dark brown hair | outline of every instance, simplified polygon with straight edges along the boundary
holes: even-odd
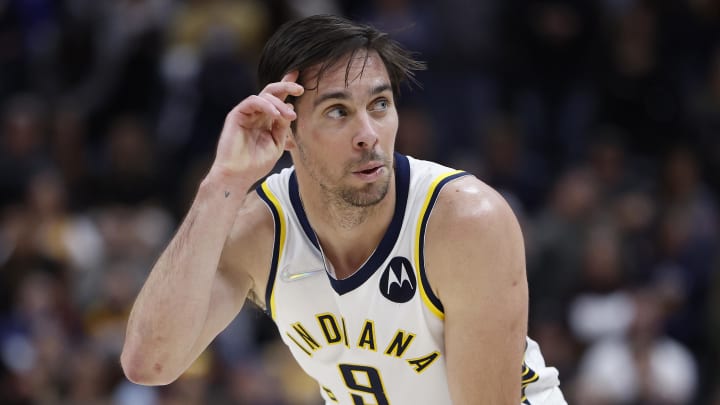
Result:
[[[296,70],[300,71],[300,80],[304,79],[303,71],[315,66],[319,66],[316,82],[321,79],[325,71],[347,55],[354,56],[359,50],[375,51],[382,59],[388,72],[393,92],[397,96],[400,92],[400,87],[403,82],[417,84],[413,72],[425,69],[425,64],[413,58],[413,54],[389,37],[387,33],[382,32],[371,26],[357,23],[338,16],[330,15],[316,15],[283,24],[266,43],[260,58],[258,70],[258,77],[260,89],[270,83],[278,81],[287,73]],[[350,65],[348,61],[345,80],[347,84]],[[301,82],[307,89],[309,84]]]

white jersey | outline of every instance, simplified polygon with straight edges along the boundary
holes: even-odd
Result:
[[[326,268],[318,241],[301,204],[294,170],[289,168],[267,178],[258,189],[258,193],[268,206],[275,220],[275,241],[272,265],[266,296],[267,311],[277,325],[281,337],[303,369],[318,382],[326,404],[343,404],[356,405],[451,404],[447,380],[444,343],[444,314],[442,304],[429,286],[424,267],[423,244],[427,221],[441,188],[450,181],[468,174],[433,163],[395,154],[396,204],[394,215],[385,235],[370,258],[350,277],[338,281]],[[528,338],[524,365],[518,365],[518,378],[522,378],[523,404],[565,404],[558,387],[558,374],[555,368],[546,367],[536,343]]]

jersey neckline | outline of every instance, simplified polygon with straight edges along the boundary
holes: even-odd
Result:
[[[326,273],[333,289],[340,295],[350,292],[368,280],[385,260],[391,252],[395,245],[402,228],[403,220],[407,204],[410,180],[410,165],[407,157],[395,151],[394,156],[395,186],[396,200],[394,213],[388,228],[378,246],[368,260],[353,274],[347,278],[339,280]],[[319,253],[321,252],[320,246],[315,233],[308,219],[301,201],[295,170],[290,175],[288,182],[289,197],[294,211],[307,238]]]

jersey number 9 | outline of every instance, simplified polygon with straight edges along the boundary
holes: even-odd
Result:
[[[339,364],[339,368],[345,383],[349,390],[372,395],[374,396],[377,405],[389,405],[382,382],[381,377],[377,369],[371,367],[358,365],[346,364]],[[352,392],[351,395],[354,405],[367,405],[362,396]]]

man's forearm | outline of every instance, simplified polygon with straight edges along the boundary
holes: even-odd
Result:
[[[244,199],[246,188],[235,187],[231,190],[223,182],[207,178],[201,185],[195,200],[180,228],[153,268],[131,311],[121,362],[128,378],[139,383],[152,385],[169,383],[179,376],[197,356],[198,338],[202,333],[208,314],[212,288],[224,244]]]

